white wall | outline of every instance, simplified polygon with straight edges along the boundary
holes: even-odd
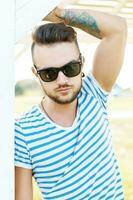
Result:
[[[13,66],[14,54],[13,50],[14,46],[15,22],[15,0],[3,0],[5,1],[1,1],[0,8],[0,199],[7,200],[13,200],[14,198],[13,189],[14,191],[14,176],[13,171],[14,173],[13,158],[13,144],[14,140],[13,133],[14,133],[13,128],[13,115],[14,107],[13,109],[14,97],[14,82],[13,84],[14,76],[14,71]]]
[[[16,41],[17,41],[23,37],[29,31],[45,16],[58,4],[61,0],[25,0],[16,0]]]
[[[27,33],[29,31],[46,15],[61,1],[59,0],[53,0],[49,1],[41,0],[5,0],[0,2],[0,199],[7,200],[14,200],[14,48],[15,42],[17,42],[24,37]]]

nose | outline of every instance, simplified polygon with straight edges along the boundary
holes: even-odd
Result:
[[[67,78],[62,71],[59,71],[57,79],[57,83],[60,85],[63,85],[68,83],[68,79]]]

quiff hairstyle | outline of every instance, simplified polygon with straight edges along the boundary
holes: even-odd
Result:
[[[78,50],[79,48],[77,40],[77,34],[75,30],[71,27],[66,25],[63,23],[46,23],[48,24],[44,24],[36,28],[36,29],[32,34],[32,39],[33,41],[31,47],[32,58],[34,62],[34,55],[33,57],[34,52],[34,48],[36,44],[39,45],[50,45],[55,43],[64,42],[75,42],[75,45],[76,43]]]

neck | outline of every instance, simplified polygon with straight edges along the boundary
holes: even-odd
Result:
[[[53,101],[46,98],[43,98],[42,103],[41,101],[42,106],[41,106],[44,113],[45,111],[45,115],[46,113],[50,119],[58,124],[62,125],[63,126],[70,126],[72,125],[74,120],[76,116],[77,104],[77,99],[75,99],[72,103],[66,104],[59,104],[55,102],[53,102]]]
[[[43,104],[47,111],[48,109],[49,111],[49,112],[54,110],[54,112],[61,113],[61,114],[64,113],[68,112],[72,113],[71,112],[76,110],[77,104],[77,100],[76,98],[73,102],[66,104],[61,104],[57,103],[52,100],[48,98],[43,98]]]

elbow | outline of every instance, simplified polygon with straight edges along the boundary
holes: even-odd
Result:
[[[121,28],[120,33],[120,35],[122,39],[124,48],[125,46],[127,41],[128,29],[127,23],[125,19],[123,18],[121,18],[121,23],[120,30]]]
[[[104,33],[102,33],[102,37],[103,39],[106,38],[112,38],[116,37],[126,42],[128,29],[126,19],[122,17],[118,16],[111,16],[110,22],[108,23],[108,27]]]
[[[126,19],[122,17],[119,17],[117,29],[117,33],[121,34],[123,37],[127,38],[127,34],[128,30]]]
[[[112,34],[111,35],[112,37],[117,39],[117,41],[121,43],[121,45],[122,43],[124,47],[125,46],[127,41],[128,29],[126,20],[123,18],[118,16],[117,20],[118,18],[118,20],[114,30]]]

